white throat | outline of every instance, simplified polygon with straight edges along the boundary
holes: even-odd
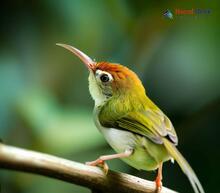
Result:
[[[96,106],[101,106],[105,104],[105,103],[108,99],[105,95],[104,96],[101,90],[98,86],[96,82],[96,80],[94,75],[91,71],[90,73],[89,78],[89,90],[92,97],[95,102],[95,106],[98,107]]]

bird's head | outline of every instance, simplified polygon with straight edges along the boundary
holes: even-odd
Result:
[[[81,59],[88,69],[90,74],[89,75],[89,88],[91,95],[95,102],[96,106],[102,105],[109,100],[114,98],[115,99],[121,98],[123,102],[126,101],[125,97],[127,98],[132,97],[137,100],[142,97],[145,97],[145,90],[141,82],[136,74],[125,66],[118,64],[106,62],[95,62],[89,57],[85,54],[79,50],[69,45],[63,44],[57,44],[57,45],[65,48],[73,53]]]

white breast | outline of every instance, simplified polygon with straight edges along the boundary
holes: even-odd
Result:
[[[128,164],[137,169],[150,170],[155,170],[158,166],[160,162],[157,161],[154,157],[149,148],[155,149],[161,148],[160,145],[153,144],[151,141],[144,137],[139,136],[134,134],[131,132],[123,130],[112,128],[107,128],[102,126],[99,121],[97,116],[98,114],[97,108],[94,113],[94,119],[96,126],[103,135],[109,144],[117,153],[121,153],[128,149],[134,149],[133,153],[130,157],[121,159],[124,161]]]
[[[97,116],[95,116],[94,119],[95,119],[95,123],[100,132],[102,133],[106,140],[109,144],[117,153],[121,153],[125,151],[127,149],[131,149],[135,147],[136,141],[135,135],[130,132],[113,128],[106,128],[101,125],[97,118]]]
[[[114,150],[118,153],[124,152],[124,151],[129,149],[133,149],[135,145],[135,137],[132,133],[125,131],[113,128],[107,128],[101,127],[100,130],[104,136],[107,141]]]

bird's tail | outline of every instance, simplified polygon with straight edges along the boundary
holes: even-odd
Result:
[[[170,141],[165,138],[164,139],[164,144],[168,152],[177,162],[181,168],[184,173],[185,173],[189,180],[193,188],[195,193],[205,193],[203,188],[200,182],[195,173],[189,164],[186,160],[177,149]]]

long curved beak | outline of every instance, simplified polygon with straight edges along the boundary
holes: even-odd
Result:
[[[81,51],[74,47],[66,44],[57,43],[57,44],[55,45],[60,46],[68,50],[80,58],[81,60],[86,66],[89,70],[92,70],[94,68],[95,64],[95,62],[88,56]]]

